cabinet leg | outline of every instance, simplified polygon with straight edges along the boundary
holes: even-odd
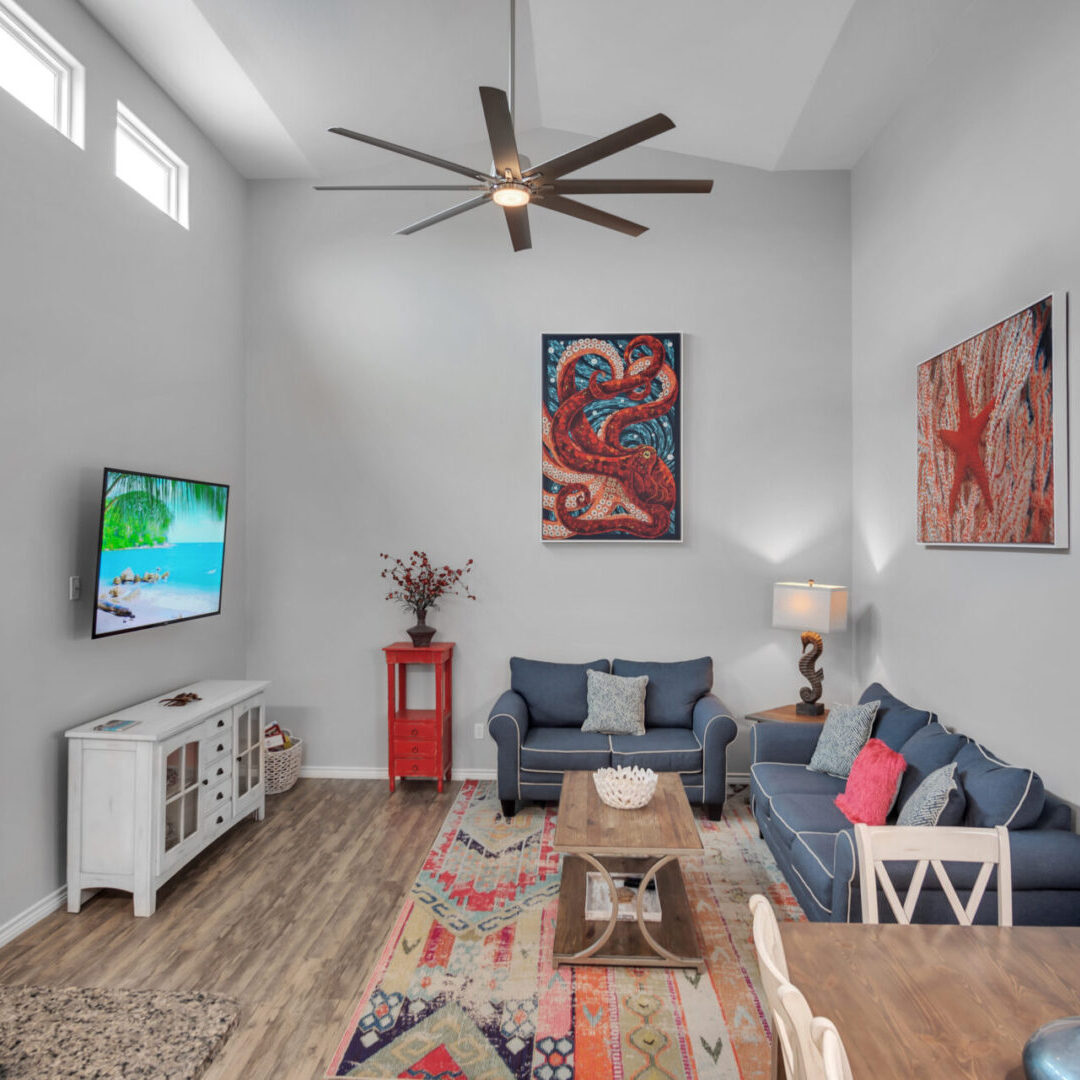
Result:
[[[137,890],[134,895],[134,915],[138,917],[147,917],[153,915],[156,909],[156,890],[150,889],[144,890]]]
[[[265,812],[264,808],[259,808],[252,813],[252,819],[257,822],[264,820],[265,816]]]
[[[79,913],[83,899],[81,889],[69,886],[67,890],[67,911],[70,913]]]

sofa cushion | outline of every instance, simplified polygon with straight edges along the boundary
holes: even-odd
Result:
[[[852,766],[844,791],[835,797],[835,804],[851,822],[872,825],[884,825],[898,793],[901,778],[906,766],[904,758],[879,739],[870,739],[859,753]]]
[[[929,711],[916,709],[899,700],[879,683],[873,683],[864,692],[860,698],[860,704],[878,699],[879,703],[872,735],[884,741],[891,749],[900,750],[904,743],[919,729],[933,720],[933,714]]]
[[[647,675],[649,679],[645,701],[645,727],[675,727],[690,728],[692,724],[692,712],[696,701],[712,690],[713,666],[710,656],[679,662],[643,662],[615,659],[612,668],[614,675],[635,676]]]
[[[1034,824],[1042,812],[1044,801],[1043,781],[1032,770],[1011,766],[998,759],[978,743],[971,741],[960,750],[956,757],[959,777],[968,803],[963,824],[976,827],[991,827],[1004,824],[1008,829],[1024,829]]]
[[[901,826],[913,826],[928,827],[961,825],[966,805],[965,795],[956,778],[957,767],[954,761],[929,774],[912,794],[901,809],[897,823]]]
[[[593,770],[611,765],[609,736],[600,734],[587,734],[580,731],[554,727],[530,727],[521,749],[521,769],[535,771]]]
[[[808,831],[812,832],[835,833],[852,826],[844,815],[833,803],[835,796],[823,794],[781,794],[770,799],[770,818],[777,827],[777,834],[790,849],[796,832]]]
[[[839,833],[803,831],[796,834],[791,850],[791,866],[814,897],[823,913],[831,916],[835,854],[835,847]]]
[[[949,732],[938,722],[930,722],[921,727],[902,744],[900,751],[908,765],[902,780],[897,802],[901,812],[912,794],[931,773],[953,761],[959,751],[968,741],[965,736]]]
[[[802,764],[771,762],[758,762],[751,765],[751,783],[755,798],[767,800],[779,794],[821,794],[831,798],[842,791],[845,785],[845,780],[822,773],[811,772]]]
[[[589,669],[586,673],[587,683],[587,702],[588,714],[581,730],[586,732],[635,736],[645,735],[644,721],[645,717],[644,703],[648,680],[648,676],[630,677],[619,676]]]
[[[555,663],[512,657],[510,661],[511,688],[525,699],[529,711],[531,724],[579,728],[587,715],[587,669],[610,672],[609,660],[603,659],[584,664]]]
[[[702,747],[693,730],[658,728],[646,731],[642,736],[611,735],[611,765],[616,766],[638,766],[660,772],[700,773],[702,768]]]
[[[855,759],[868,740],[876,711],[878,702],[872,701],[853,706],[849,705],[832,705],[808,765],[809,770],[846,778],[850,772]]]

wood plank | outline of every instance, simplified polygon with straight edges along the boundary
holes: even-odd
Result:
[[[1075,976],[1080,967],[1080,927],[907,926],[784,922],[781,931],[792,981],[803,991],[814,1014],[830,1017],[840,1030],[855,1077],[872,1076],[876,1080],[1010,1080],[1022,1078],[1021,1055],[1025,1040],[1042,1024],[1059,1017],[1080,1014],[1080,989]]]
[[[292,791],[268,798],[265,822],[241,822],[159,889],[157,914],[144,920],[133,917],[130,894],[104,892],[86,903],[78,916],[57,911],[0,950],[0,982],[13,985],[98,986],[207,991],[237,998],[241,1007],[240,1024],[203,1080],[319,1080],[346,1026],[403,901],[461,785],[453,782],[441,796],[433,782],[410,782],[389,798],[384,782],[302,779]]]
[[[653,854],[700,854],[703,848],[681,778],[676,773],[661,773],[653,798],[645,807],[634,810],[622,810],[604,805],[597,792],[590,771],[572,771],[564,774],[553,846],[560,852],[632,857]]]

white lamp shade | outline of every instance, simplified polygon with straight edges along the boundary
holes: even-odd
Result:
[[[783,582],[774,584],[772,625],[776,628],[827,633],[847,629],[847,589],[843,586],[827,585],[805,582]]]

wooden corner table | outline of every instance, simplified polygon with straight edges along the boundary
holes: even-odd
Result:
[[[798,713],[796,703],[782,706],[760,710],[746,715],[745,719],[756,722],[770,722],[823,723],[830,713],[828,708],[818,715],[806,715]]]
[[[440,794],[452,772],[452,658],[455,642],[435,642],[418,647],[408,642],[398,642],[383,648],[387,666],[388,702],[388,768],[390,793],[395,792],[395,777],[437,779]],[[435,677],[435,709],[411,709],[407,707],[406,670],[409,664],[433,665]]]
[[[598,796],[591,771],[567,771],[563,777],[553,848],[564,854],[553,951],[553,966],[585,964],[640,967],[691,968],[704,973],[705,965],[678,860],[679,855],[702,855],[703,847],[681,778],[675,773],[661,773],[652,800],[642,809],[622,810],[605,805]],[[611,898],[609,919],[586,919],[587,872],[589,868],[600,874]],[[619,919],[619,900],[611,875],[638,877],[633,921]],[[646,890],[654,878],[660,903],[660,921],[648,922],[642,909]]]

